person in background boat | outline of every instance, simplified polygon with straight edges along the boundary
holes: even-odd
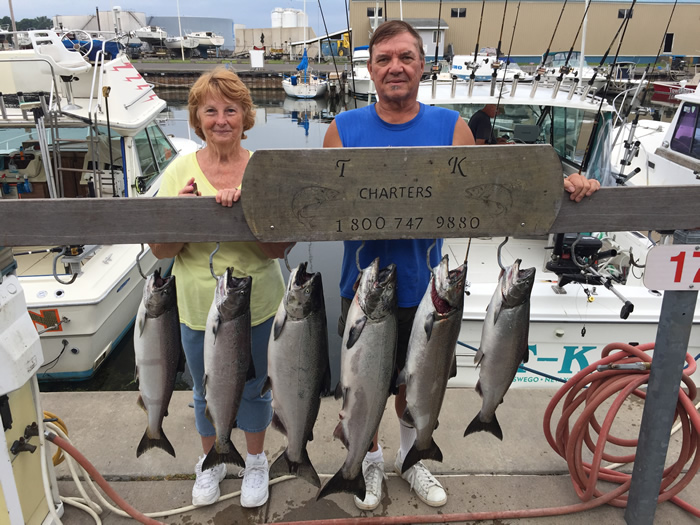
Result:
[[[205,148],[176,159],[164,172],[158,196],[194,197],[198,195],[215,196],[217,203],[230,208],[240,198],[242,179],[251,154],[240,142],[246,138],[245,132],[254,126],[255,111],[249,91],[235,73],[221,68],[201,76],[190,90],[188,103],[189,121],[196,134],[206,142]],[[286,244],[247,242],[223,242],[213,260],[215,274],[220,275],[232,265],[236,276],[253,276],[251,301],[252,349],[256,377],[247,382],[237,417],[237,427],[244,432],[248,452],[240,499],[242,507],[258,507],[268,500],[268,462],[263,448],[266,430],[272,418],[271,393],[260,396],[267,373],[267,346],[272,322],[285,288],[279,262],[275,259],[283,256]],[[215,243],[205,243],[170,243],[149,245],[157,258],[176,257],[172,272],[177,278],[177,292],[181,326],[181,338],[194,384],[193,391],[196,427],[201,439],[203,454],[195,464],[196,479],[192,492],[192,505],[199,506],[216,502],[220,495],[219,483],[226,475],[225,463],[202,472],[203,459],[215,443],[215,429],[205,414],[203,346],[206,320],[214,295],[216,280],[211,277],[208,258],[215,248]]]
[[[375,147],[475,145],[474,137],[466,122],[453,110],[421,104],[417,100],[418,89],[425,62],[422,38],[407,22],[393,20],[380,25],[370,40],[368,69],[377,91],[378,100],[375,104],[338,114],[324,137],[324,147]],[[399,306],[397,357],[397,372],[404,367],[408,342],[415,313],[429,282],[430,274],[426,264],[426,253],[433,239],[404,239],[400,240],[368,241],[360,252],[360,266],[365,268],[378,256],[382,267],[395,262],[398,276],[397,290]],[[447,496],[442,486],[420,461],[401,475],[402,462],[416,439],[415,429],[399,421],[400,445],[394,463],[395,469],[425,504],[436,507],[446,504]],[[367,493],[364,500],[355,497],[355,505],[362,510],[372,510],[378,506],[382,497],[382,482],[385,476],[382,450],[376,435],[362,464]],[[348,311],[354,294],[353,286],[358,275],[355,259],[360,241],[345,241],[340,284],[341,308],[338,330],[342,338]],[[576,173],[565,180],[565,187],[575,201],[595,191],[597,184]],[[401,386],[395,398],[395,410],[400,419],[406,406],[405,386]],[[441,259],[442,240],[430,252],[430,266],[435,267]]]
[[[476,145],[492,144],[501,143],[506,143],[507,139],[503,137],[494,138],[491,119],[495,118],[499,107],[495,104],[486,104],[483,108],[474,113],[470,119],[468,125],[474,137]]]

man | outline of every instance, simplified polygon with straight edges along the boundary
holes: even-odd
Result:
[[[495,118],[497,111],[497,104],[487,104],[481,109],[474,113],[470,119],[468,125],[474,137],[476,145],[492,144],[496,143],[493,136],[491,119]]]
[[[324,147],[378,147],[474,145],[474,139],[468,126],[456,111],[421,104],[417,100],[418,89],[425,63],[422,39],[407,22],[393,20],[380,25],[370,40],[368,70],[375,85],[378,99],[376,104],[339,114],[329,128],[324,138]],[[383,241],[367,241],[360,253],[360,267],[366,267],[378,256],[382,268],[393,262],[397,265],[397,290],[399,309],[398,337],[396,366],[399,371],[404,366],[409,337],[417,307],[429,283],[430,273],[425,261],[432,239],[403,239]],[[372,446],[362,463],[367,495],[363,501],[355,496],[355,505],[362,510],[371,510],[377,507],[382,497],[382,481],[385,477],[382,450],[375,435]],[[418,463],[401,475],[424,503],[435,507],[445,505],[447,497],[443,488],[422,463]],[[345,241],[340,285],[342,308],[339,330],[342,337],[346,318],[354,293],[353,286],[358,275],[355,258],[360,241]],[[416,430],[400,421],[400,446],[394,465],[399,475],[404,458],[416,439]],[[583,177],[577,174],[570,177],[564,184],[574,200],[580,200],[597,189]],[[395,398],[396,414],[401,417],[406,406],[405,386],[401,386]],[[435,267],[441,259],[442,239],[431,252],[430,267]]]

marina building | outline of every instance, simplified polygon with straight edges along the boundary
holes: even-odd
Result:
[[[563,1],[527,0],[509,2],[504,16],[505,1],[491,0],[483,3],[478,0],[381,0],[350,0],[350,21],[354,47],[368,44],[374,27],[386,19],[403,19],[412,24],[424,39],[427,57],[433,57],[437,43],[440,58],[450,49],[454,55],[474,53],[480,26],[479,48],[497,48],[502,25],[501,52],[507,55],[512,41],[511,54],[515,61],[537,63],[547,49],[560,13],[561,19],[550,50],[554,51],[583,50],[589,63],[600,62],[625,16],[630,19],[618,59],[641,63],[653,62],[662,43],[661,61],[682,57],[689,63],[697,63],[700,52],[698,42],[697,21],[700,14],[700,0],[678,0],[667,34],[664,35],[675,0],[638,0],[633,10],[629,10],[631,3],[613,0],[592,0],[580,34],[574,43],[574,37],[584,18],[586,0],[569,0],[562,14]],[[617,46],[617,41],[612,47],[608,62],[614,57]]]

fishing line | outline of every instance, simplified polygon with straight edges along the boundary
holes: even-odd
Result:
[[[355,78],[354,71],[352,66],[353,62],[354,51],[353,34],[350,30],[349,15],[349,8],[347,0],[345,0],[346,27],[348,29],[350,49],[350,61],[352,77],[353,87],[353,94],[356,93],[355,86]],[[355,95],[354,99],[355,109],[357,109],[357,98]],[[344,109],[347,110],[347,101],[344,105]]]
[[[328,43],[336,75],[336,79],[340,80],[340,75],[338,69],[334,53],[332,47],[328,29],[323,11],[320,0],[318,0],[318,4],[326,35],[326,39]],[[321,41],[319,40],[319,49]],[[321,52],[320,48],[319,50],[319,54]]]

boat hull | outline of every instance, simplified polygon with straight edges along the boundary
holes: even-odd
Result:
[[[294,83],[288,78],[283,80],[282,85],[285,92],[288,96],[296,98],[316,98],[324,95],[327,89],[327,82],[314,79],[306,83],[302,81]]]

